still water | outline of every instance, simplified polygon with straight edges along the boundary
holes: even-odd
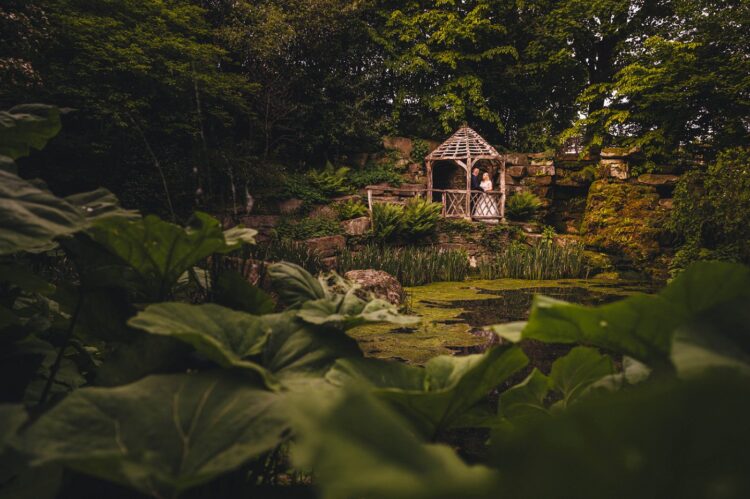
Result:
[[[406,289],[408,295],[407,305],[411,313],[422,317],[421,323],[413,327],[395,327],[391,325],[362,326],[349,332],[359,343],[366,355],[374,357],[401,360],[409,363],[420,364],[437,355],[474,353],[487,346],[488,336],[484,326],[527,319],[534,294],[541,294],[570,302],[588,305],[598,305],[612,302],[637,292],[654,292],[652,284],[632,281],[590,280],[572,279],[541,281],[503,279],[499,280],[471,280],[463,282],[438,283]]]

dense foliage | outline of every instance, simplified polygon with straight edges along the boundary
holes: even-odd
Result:
[[[533,192],[522,191],[514,194],[509,197],[506,203],[506,215],[509,219],[517,221],[527,221],[533,219],[542,204],[541,200]]]
[[[122,209],[113,195],[103,189],[62,198],[39,182],[20,178],[15,160],[42,146],[60,129],[57,109],[26,105],[0,116],[0,351],[3,385],[0,414],[0,492],[9,497],[92,497],[106,491],[112,497],[243,497],[303,492],[329,498],[568,497],[582,498],[659,496],[744,498],[750,494],[747,418],[750,414],[750,329],[746,312],[750,294],[750,268],[737,264],[703,261],[688,268],[657,295],[634,294],[620,301],[592,308],[536,296],[528,322],[491,327],[500,344],[474,355],[435,357],[423,366],[366,358],[346,330],[370,323],[389,322],[407,329],[418,321],[334,274],[317,277],[290,263],[273,264],[267,271],[276,300],[230,268],[238,251],[254,243],[255,230],[238,227],[224,231],[213,217],[197,212],[187,227]],[[569,346],[546,370],[530,369],[525,344]],[[455,432],[478,435],[476,450],[455,445]]]
[[[413,241],[421,239],[433,233],[436,228],[441,217],[442,209],[442,204],[432,202],[422,197],[414,196],[403,205],[391,203],[377,203],[372,206],[372,232],[379,239],[384,241],[398,239]]]
[[[724,260],[750,263],[750,149],[740,148],[726,151],[719,156],[716,162],[709,165],[705,170],[696,170],[682,176],[675,190],[674,206],[668,226],[680,236],[682,245],[673,263],[675,269],[682,269],[693,260]]]
[[[463,2],[318,0],[196,0],[158,1],[6,0],[0,8],[0,109],[22,102],[48,102],[77,110],[65,116],[66,130],[43,154],[24,160],[28,174],[43,176],[57,193],[69,194],[103,185],[117,194],[126,205],[185,219],[196,208],[223,206],[243,207],[262,194],[294,182],[311,170],[319,171],[327,163],[352,166],[356,153],[373,151],[384,133],[437,139],[466,121],[499,147],[514,150],[543,150],[580,134],[586,145],[640,145],[653,168],[677,161],[684,151],[712,158],[724,148],[742,145],[748,140],[748,47],[745,41],[750,15],[745,0],[634,0],[501,2],[497,0],[472,0]],[[353,187],[399,179],[393,169],[381,163],[351,170],[348,182]],[[319,202],[319,190],[304,183],[287,189],[307,201]],[[325,176],[315,178],[324,190],[340,190]]]
[[[536,280],[587,277],[589,270],[587,266],[583,245],[576,243],[570,243],[563,246],[554,243],[548,236],[547,240],[543,240],[534,246],[530,246],[517,242],[513,242],[497,253],[483,258],[477,262],[479,274],[483,279],[496,279],[505,278],[528,279]]]

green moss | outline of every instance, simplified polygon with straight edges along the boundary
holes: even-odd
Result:
[[[634,263],[637,267],[642,268],[657,258],[661,252],[659,240],[664,231],[666,212],[659,204],[659,196],[653,187],[599,180],[593,183],[589,191],[586,210],[581,228],[586,245],[609,253],[622,256]]]

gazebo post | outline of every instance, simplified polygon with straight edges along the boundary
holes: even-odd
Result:
[[[499,212],[501,221],[505,221],[505,213],[506,191],[506,180],[505,176],[506,168],[506,160],[504,155],[500,163],[500,182],[499,180],[500,188],[500,208]]]

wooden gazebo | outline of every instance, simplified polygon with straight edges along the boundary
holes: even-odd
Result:
[[[429,197],[433,199],[437,196],[441,198],[444,208],[444,216],[449,217],[504,219],[506,191],[505,182],[505,158],[473,129],[465,126],[459,129],[442,144],[425,157],[426,173],[427,171]],[[465,188],[455,189],[434,189],[433,170],[437,163],[446,161],[454,163],[465,171]],[[476,165],[489,173],[494,185],[497,178],[499,189],[487,193],[471,192],[471,171]],[[472,213],[472,209],[484,203],[494,203],[498,210],[490,210],[500,215],[483,216]]]

